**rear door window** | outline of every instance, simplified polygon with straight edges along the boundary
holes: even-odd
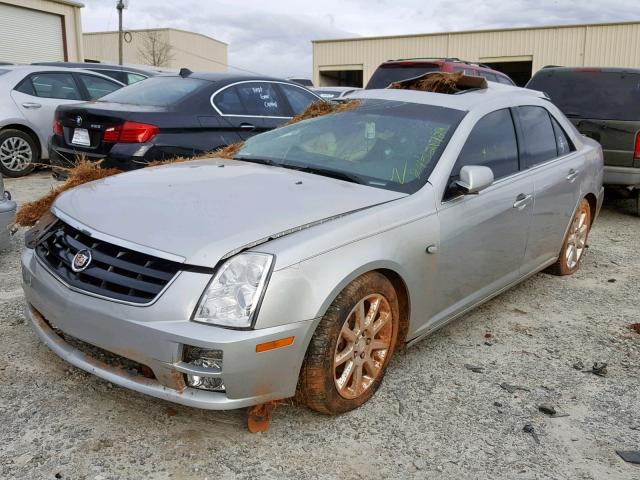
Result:
[[[128,85],[141,81],[147,78],[146,76],[140,74],[128,72],[126,74],[126,82],[124,82]]]
[[[552,115],[551,117],[552,124],[556,140],[557,150],[558,156],[565,155],[575,150],[575,148],[566,134],[564,130],[555,119]]]
[[[526,167],[530,167],[552,159],[557,157],[557,153],[556,136],[551,121],[550,115],[546,109],[538,106],[522,106],[517,108],[518,113],[523,136],[523,148],[522,155]]]
[[[586,68],[573,70],[560,70],[552,69],[539,71],[526,86],[529,88],[547,93],[555,105],[559,107],[566,116],[576,118],[623,120],[633,121],[640,120],[640,73],[604,71]]]
[[[247,111],[244,107],[237,90],[235,86],[226,88],[215,95],[214,100],[214,104],[222,114],[233,115],[247,115]]]
[[[236,85],[237,92],[241,102],[248,115],[253,116],[261,116],[290,117],[291,115],[286,105],[282,100],[280,95],[274,84],[270,82],[248,82]]]
[[[79,78],[89,93],[91,99],[96,99],[101,97],[121,88],[120,84],[111,81],[100,77],[84,74],[79,74]]]
[[[498,82],[504,84],[509,85],[513,85],[513,83],[507,78],[501,75],[496,75]]]
[[[295,116],[303,111],[312,103],[320,99],[306,90],[292,85],[284,84],[278,84],[282,90],[288,101]],[[336,97],[340,95],[340,92],[336,93]]]
[[[31,75],[21,83],[17,90],[24,93],[42,98],[51,98],[73,100],[83,100],[80,91],[71,73],[39,73]]]
[[[515,130],[512,117],[509,109],[502,109],[488,114],[478,121],[468,138],[451,173],[452,180],[458,179],[462,166],[473,165],[486,166],[492,169],[495,179],[503,178],[519,171],[519,156]]]

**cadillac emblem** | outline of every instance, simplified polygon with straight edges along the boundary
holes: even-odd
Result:
[[[75,118],[76,126],[81,126],[83,121],[82,117],[79,115]]]
[[[71,265],[72,270],[77,273],[84,271],[90,264],[92,260],[92,255],[90,249],[84,249],[77,252],[73,258]]]

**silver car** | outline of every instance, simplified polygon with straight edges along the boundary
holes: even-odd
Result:
[[[27,235],[22,261],[27,314],[40,339],[66,361],[118,385],[173,402],[208,409],[231,409],[296,396],[314,410],[333,415],[359,406],[374,394],[397,347],[414,343],[465,312],[544,268],[561,275],[575,273],[584,254],[589,230],[601,206],[603,166],[601,146],[580,134],[542,93],[491,83],[489,88],[451,95],[401,90],[366,90],[353,95],[360,100],[358,108],[289,125],[249,139],[233,160],[210,159],[149,168],[100,180],[61,194],[48,217]]]
[[[30,173],[40,161],[48,159],[48,142],[53,132],[54,113],[58,105],[79,103],[103,96],[124,86],[124,84],[105,75],[86,70],[47,66],[0,66],[0,172],[8,177],[18,177]]]

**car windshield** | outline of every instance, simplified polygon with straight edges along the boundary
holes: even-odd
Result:
[[[580,70],[543,70],[536,74],[527,85],[527,88],[545,92],[566,116],[591,119],[632,120],[640,120],[640,73],[602,71],[595,69],[582,69]]]
[[[405,64],[389,64],[380,66],[374,73],[367,84],[366,89],[380,89],[387,88],[391,83],[417,77],[430,72],[440,71],[440,67],[436,64],[427,64],[420,66],[408,66]]]
[[[204,80],[192,78],[187,78],[168,76],[156,76],[127,86],[101,98],[99,102],[111,102],[116,103],[163,107],[172,105],[180,101],[188,95],[209,83]]]
[[[414,193],[423,186],[455,129],[466,112],[442,107],[385,100],[369,100],[352,110],[319,117],[276,129],[250,138],[236,155],[236,159],[297,169],[379,188],[409,193]]]

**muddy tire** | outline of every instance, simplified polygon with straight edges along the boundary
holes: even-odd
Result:
[[[389,280],[380,273],[370,272],[359,277],[346,287],[333,302],[320,322],[309,345],[300,375],[298,387],[298,399],[312,409],[325,414],[333,415],[351,410],[365,403],[377,391],[394,351],[399,327],[399,305],[396,292]]]
[[[37,143],[31,135],[20,130],[12,129],[0,130],[0,172],[7,177],[20,177],[31,173],[40,160],[39,149]]]
[[[588,236],[591,225],[591,209],[588,201],[583,198],[578,206],[570,225],[557,261],[545,271],[555,275],[571,275],[577,271],[586,250]]]

